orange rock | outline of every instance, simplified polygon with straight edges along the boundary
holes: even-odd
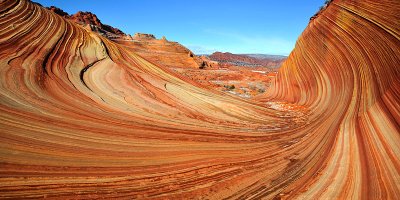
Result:
[[[309,25],[300,37],[295,48],[276,75],[273,85],[261,96],[248,100],[210,89],[189,79],[193,76],[207,79],[202,72],[208,71],[215,80],[241,87],[248,76],[263,77],[259,72],[251,72],[235,66],[223,65],[216,69],[179,68],[167,67],[159,63],[172,64],[175,59],[191,58],[186,50],[173,42],[164,43],[157,39],[130,43],[110,40],[92,32],[29,1],[2,0],[0,4],[0,109],[0,198],[26,199],[30,198],[83,199],[103,198],[110,199],[152,198],[157,199],[280,199],[400,199],[400,126],[400,67],[400,22],[398,17],[400,2],[396,0],[365,0],[351,1],[333,0]],[[182,52],[182,56],[163,56],[161,52]],[[189,77],[182,73],[192,73]]]

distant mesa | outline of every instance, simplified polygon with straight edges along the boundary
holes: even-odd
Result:
[[[157,38],[152,34],[142,33],[135,33],[134,37],[133,38],[133,39],[138,40],[152,40]]]
[[[209,56],[210,59],[217,62],[226,63],[237,66],[254,67],[260,67],[277,68],[285,61],[286,57],[284,56],[279,56],[263,54],[234,54],[227,52],[224,53],[220,52],[215,52]]]

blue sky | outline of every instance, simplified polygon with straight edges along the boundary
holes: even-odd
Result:
[[[163,36],[170,40],[179,42],[198,54],[209,53],[216,51],[239,53],[260,53],[280,55],[288,55],[294,47],[296,40],[307,25],[310,17],[323,5],[324,0],[309,0],[305,1],[289,0],[208,0],[199,1],[179,0],[91,0],[68,1],[63,0],[32,0],[46,6],[54,5],[71,14],[81,11],[89,11],[97,15],[102,22],[120,29],[126,33],[132,35],[137,32],[150,33],[159,38]]]

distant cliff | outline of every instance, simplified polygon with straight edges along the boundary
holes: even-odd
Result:
[[[228,52],[224,53],[220,52],[215,52],[208,57],[212,60],[223,63],[227,63],[233,65],[239,66],[258,67],[278,68],[282,64],[285,59],[285,57],[281,56],[269,56],[265,55],[263,56],[260,54],[233,54]]]

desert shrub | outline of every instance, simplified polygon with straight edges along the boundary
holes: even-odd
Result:
[[[234,90],[235,88],[235,86],[233,85],[224,85],[225,88],[229,90]]]

